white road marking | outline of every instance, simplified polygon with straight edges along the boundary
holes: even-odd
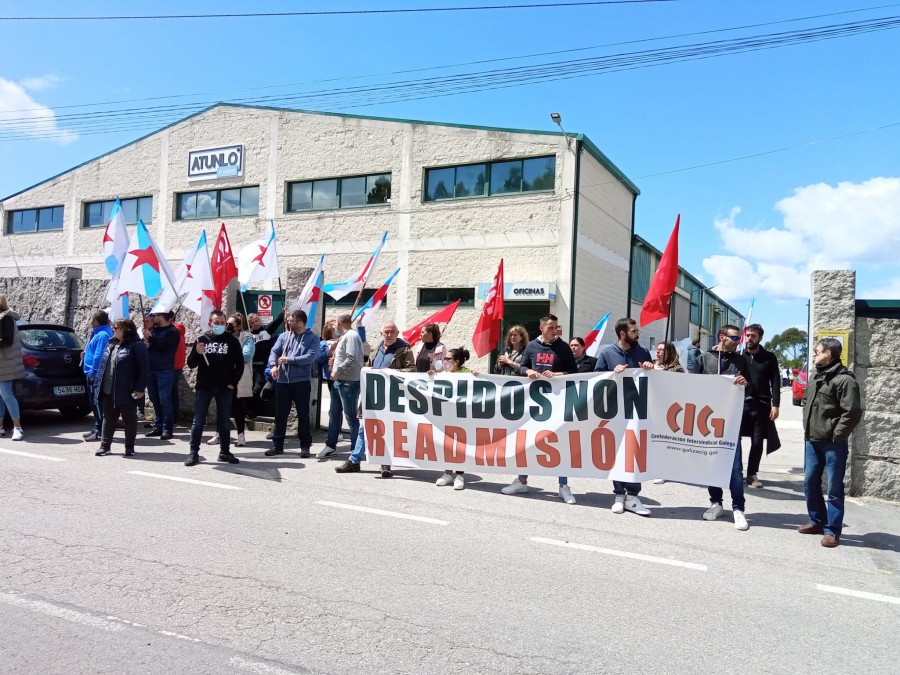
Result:
[[[349,510],[391,517],[416,521],[430,524],[446,526],[450,522],[441,520],[420,516],[389,511],[359,506],[328,501],[317,501],[316,504]]]
[[[299,671],[289,670],[261,662],[257,661],[252,661],[236,656],[230,659],[229,664],[233,667],[250,672],[259,673],[265,675],[295,675]]]
[[[0,453],[3,453],[12,455],[57,462],[63,462],[67,459],[62,458],[40,455],[27,452],[13,450],[2,448],[0,448]]]
[[[891,596],[856,590],[819,584],[815,587],[821,591],[850,596],[864,599],[895,604],[900,604],[900,597]]]
[[[531,537],[531,540],[540,543],[600,553],[615,556],[667,565],[701,571],[708,571],[707,566],[699,564],[629,552],[603,548],[593,546],[537,537]]]
[[[162,479],[204,486],[230,490],[240,490],[244,488],[225,484],[203,481],[192,479],[140,471],[129,471],[128,473],[135,475]]]
[[[120,622],[111,621],[86,613],[42,601],[25,598],[13,594],[0,592],[0,602],[58,618],[90,627],[110,631],[120,631],[126,627]]]

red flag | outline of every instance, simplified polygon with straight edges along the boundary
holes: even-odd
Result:
[[[473,345],[478,358],[487,354],[501,341],[501,325],[504,314],[504,303],[503,299],[504,289],[503,260],[501,259],[500,264],[492,285],[488,292],[484,306],[473,336]]]
[[[665,250],[661,258],[656,272],[651,282],[643,304],[641,315],[640,324],[642,326],[659,319],[664,319],[669,316],[671,296],[676,287],[678,275],[678,237],[680,218],[679,214]]]
[[[211,266],[215,289],[213,302],[216,309],[221,309],[223,292],[231,280],[238,277],[238,273],[229,239],[226,230],[224,222],[220,230],[214,249]]]
[[[402,337],[411,347],[419,341],[421,330],[426,324],[449,323],[457,308],[461,301],[457,301],[444,307],[413,327],[403,332]]]

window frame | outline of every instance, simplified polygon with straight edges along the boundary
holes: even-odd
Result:
[[[259,185],[240,185],[227,187],[179,192],[174,193],[174,221],[193,221],[218,219],[255,218],[259,216],[259,198],[260,194]],[[255,213],[242,213],[222,216],[221,211],[221,192],[239,190],[239,209],[243,211],[243,197],[245,191],[256,190],[256,203],[257,207]],[[197,211],[198,194],[215,192],[216,198],[216,215],[193,216],[185,217],[182,208],[182,199],[187,196],[194,196],[195,200],[194,213]]]
[[[369,190],[368,185],[370,179],[376,179],[382,176],[388,176],[391,186],[391,194],[393,194],[393,171],[380,171],[372,173],[322,177],[310,179],[287,181],[285,185],[284,212],[286,214],[372,208],[382,208],[391,206],[391,196],[383,203],[366,203],[354,205],[343,205],[343,181],[363,179],[365,183],[364,199],[367,199]],[[322,183],[336,180],[337,188],[336,194],[337,206],[315,207],[315,183]],[[293,208],[293,185],[310,184],[310,208],[298,209]]]
[[[6,217],[5,230],[5,235],[16,235],[39,234],[53,232],[60,232],[65,230],[65,205],[54,205],[52,206],[36,207],[10,210],[5,212]],[[13,231],[15,214],[34,212],[34,230],[18,232]],[[50,220],[53,223],[53,211],[57,209],[61,209],[60,224],[59,228],[40,229],[40,215],[42,211],[51,211]]]
[[[421,203],[435,203],[465,199],[481,199],[493,197],[512,197],[535,194],[556,193],[556,174],[557,154],[512,157],[458,164],[423,167]],[[526,182],[524,173],[525,163],[530,160],[548,160],[553,159],[553,168],[554,172],[553,187],[527,190],[523,189]],[[485,178],[486,194],[457,196],[458,174],[458,169],[479,166],[486,166],[486,174]],[[519,190],[514,192],[500,192],[494,193],[492,190],[493,168],[496,165],[513,163],[518,162],[521,168]],[[453,169],[453,183],[450,196],[438,198],[429,198],[429,176],[431,171],[445,171]]]
[[[461,300],[459,307],[475,307],[476,288],[465,286],[463,287],[421,287],[417,288],[417,307],[443,307],[454,302],[458,299]],[[423,296],[423,291],[444,292],[447,297],[440,300],[424,301]],[[471,297],[463,297],[468,295],[471,294]]]
[[[132,201],[136,202],[135,208],[136,218],[135,222],[129,222],[126,220],[126,226],[135,226],[140,219],[146,224],[152,224],[154,195],[150,194],[148,195],[141,195],[134,197],[120,198],[123,211],[125,202]],[[101,209],[101,218],[104,204],[115,204],[115,199],[105,200],[84,201],[82,204],[82,214],[81,229],[94,229],[106,226],[106,221],[95,224],[90,224],[89,210],[91,206],[99,205]],[[144,218],[140,209],[140,201],[144,199],[150,199],[150,218]]]

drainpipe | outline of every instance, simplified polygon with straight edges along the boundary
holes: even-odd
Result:
[[[633,199],[631,223],[631,230],[629,251],[626,296],[626,304],[624,317],[631,317],[631,306],[632,298],[631,294],[632,282],[632,266],[634,242],[635,230],[635,212],[637,195],[633,195]]]
[[[574,308],[576,289],[576,274],[578,231],[579,202],[580,188],[580,174],[581,156],[583,144],[580,139],[575,141],[575,170],[574,183],[575,187],[573,203],[573,218],[571,270],[570,293],[570,316],[569,320],[570,330],[569,334],[570,338],[575,336],[574,327],[574,321],[575,317]]]

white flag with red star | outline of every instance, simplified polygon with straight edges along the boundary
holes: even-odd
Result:
[[[253,282],[280,277],[276,247],[276,239],[274,221],[270,219],[270,226],[265,237],[252,243],[241,250],[238,259],[238,277],[244,292],[248,285]]]

